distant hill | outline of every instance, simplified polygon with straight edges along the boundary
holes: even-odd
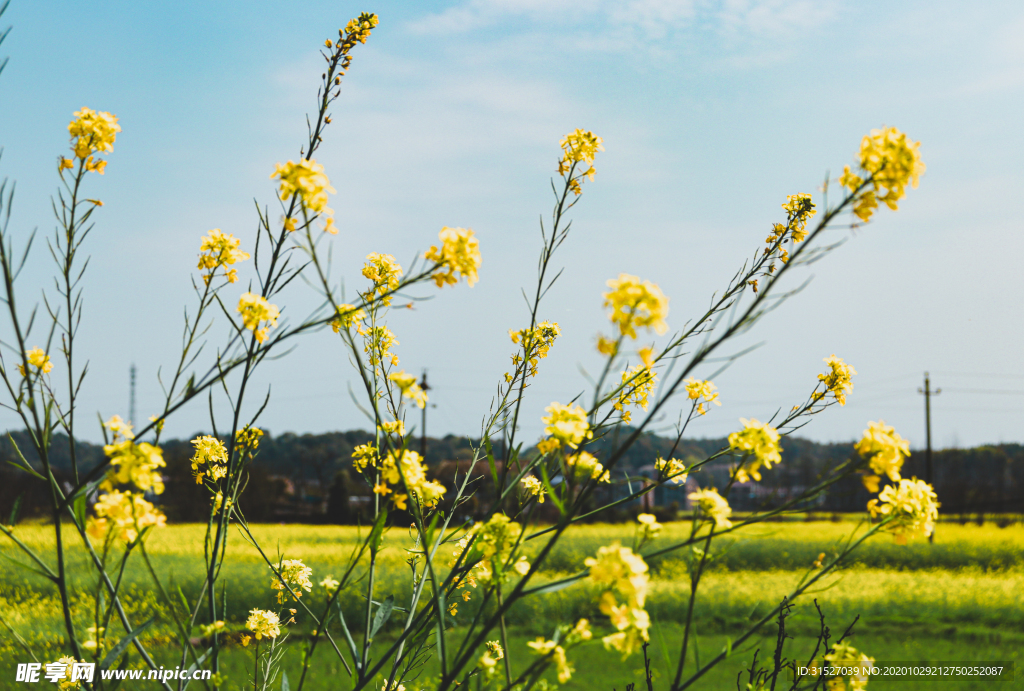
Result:
[[[358,504],[368,491],[351,469],[352,448],[373,439],[369,432],[356,430],[330,433],[265,435],[252,468],[242,506],[251,520],[296,520],[345,522],[356,518]],[[945,514],[1024,513],[1024,445],[1002,444],[965,449],[945,449],[934,453],[934,483]],[[827,470],[854,453],[851,444],[822,444],[800,438],[783,438],[783,464],[763,473],[764,481],[738,487],[729,499],[736,510],[766,508],[814,483]],[[193,481],[189,462],[193,448],[188,440],[171,440],[161,443],[167,465],[166,482],[168,490],[157,499],[171,520],[206,520],[210,497]],[[6,463],[0,463],[0,520],[6,520],[16,499],[22,495],[22,514],[45,514],[50,501],[46,485]],[[623,457],[615,472],[616,486],[607,489],[605,499],[626,493],[626,477],[642,474],[659,456],[668,456],[675,440],[644,433]],[[452,435],[427,439],[426,462],[443,481],[450,482],[458,469],[465,470],[477,441]],[[834,487],[814,511],[861,511],[870,497],[855,477]],[[726,439],[684,439],[673,455],[692,463],[726,447]],[[70,487],[70,462],[66,436],[55,435],[52,462],[56,477]],[[727,460],[722,459],[692,477],[701,486],[723,486],[727,479]],[[87,472],[104,458],[101,446],[80,441],[75,447],[81,473]],[[672,486],[654,495],[658,505],[685,504],[685,488]],[[924,478],[924,454],[916,451],[904,466],[904,475]],[[483,509],[490,503],[489,482],[481,482],[468,510]],[[587,446],[599,459],[605,459],[616,440],[610,435]],[[25,432],[9,433],[36,468],[40,468]],[[7,434],[0,441],[0,461],[14,461],[17,454]],[[487,464],[479,464],[474,474],[483,477]],[[500,462],[504,450],[498,444],[494,453]],[[411,445],[418,451],[419,439]]]

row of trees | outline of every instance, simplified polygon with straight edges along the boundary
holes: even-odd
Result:
[[[350,457],[355,446],[373,440],[365,430],[319,434],[265,436],[249,472],[248,485],[239,505],[251,521],[352,523],[366,518],[369,501],[365,484],[354,480]],[[965,449],[949,449],[935,452],[933,481],[945,514],[1024,513],[1024,445],[1002,444]],[[730,499],[735,510],[758,510],[772,507],[812,486],[828,469],[847,459],[853,453],[851,444],[821,444],[804,439],[787,437],[782,440],[784,462],[765,474],[762,482],[739,486]],[[172,522],[206,521],[209,510],[209,493],[194,482],[191,466],[192,444],[182,439],[162,443],[167,491],[156,500]],[[643,477],[653,475],[653,460],[670,453],[676,440],[646,433],[630,448],[613,481],[593,497],[595,507],[624,496],[643,484]],[[30,516],[29,507],[43,507],[47,485],[3,463],[0,469],[0,520],[7,521],[16,508],[22,517]],[[475,441],[451,435],[426,441],[426,460],[434,476],[450,488],[467,467]],[[723,487],[727,481],[727,462],[709,463],[686,484],[661,486],[642,502],[645,509],[660,508],[659,515],[670,519],[669,507],[687,508],[686,494],[697,487]],[[870,496],[853,476],[840,483],[808,510],[827,512],[861,511]],[[704,458],[727,445],[724,439],[681,440],[673,456],[685,460]],[[102,446],[79,441],[76,448],[80,467],[91,468],[103,458]],[[480,481],[476,496],[463,507],[467,518],[492,500],[490,483]],[[597,520],[623,520],[640,510],[641,503],[636,500],[593,517]],[[924,453],[914,453],[904,464],[904,476],[925,477]],[[6,435],[0,441],[0,461],[15,461],[15,449]],[[57,457],[50,460],[58,480],[69,468],[69,459]],[[599,459],[603,448],[614,440],[600,440],[591,447]],[[21,449],[31,448],[17,431],[10,433]],[[489,473],[488,467],[478,464],[475,474],[483,480]]]

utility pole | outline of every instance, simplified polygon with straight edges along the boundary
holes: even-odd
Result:
[[[930,407],[930,397],[941,394],[941,389],[937,389],[933,391],[930,388],[930,381],[928,372],[924,372],[924,387],[918,389],[918,393],[924,395],[925,399],[926,448],[926,454],[925,458],[926,466],[925,472],[926,476],[926,481],[929,485],[933,485],[933,468],[931,438]],[[934,528],[933,531],[929,536],[929,543],[934,543]]]
[[[130,392],[129,409],[128,422],[134,424],[135,416],[136,416],[136,367],[133,362],[130,366]]]
[[[426,425],[427,405],[425,404],[422,410],[421,435],[421,455],[425,462],[426,452]],[[427,373],[424,368],[422,375],[422,378],[420,384],[420,388],[425,392],[429,391],[430,389],[427,382]]]

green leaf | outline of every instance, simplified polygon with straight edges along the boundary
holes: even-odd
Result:
[[[290,691],[290,686],[288,678],[286,671],[282,670],[282,674],[281,691]]]
[[[369,538],[371,554],[376,554],[383,539],[383,533],[387,516],[387,508],[381,507],[377,516]]]
[[[129,662],[130,655],[126,654],[122,659],[122,661],[118,667],[118,670],[126,670]],[[121,684],[121,679],[118,679],[113,682],[109,688],[109,691],[113,691]]]
[[[73,504],[73,512],[79,527],[84,527],[86,522],[87,496],[86,492],[80,492],[75,498]]]
[[[374,619],[370,633],[370,638],[373,638],[390,616],[394,607],[394,595],[388,595],[378,609]]]
[[[16,524],[21,503],[22,502],[23,494],[19,494],[19,495],[15,501],[7,524],[9,527],[13,528]]]
[[[116,645],[104,658],[98,667],[100,671],[107,670],[112,663],[123,653],[136,637],[140,635],[145,629],[155,622],[156,617],[152,617],[147,621],[133,630],[121,639]]]

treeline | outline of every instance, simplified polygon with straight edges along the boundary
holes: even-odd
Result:
[[[250,521],[351,523],[366,520],[373,497],[367,484],[352,467],[351,454],[355,447],[373,439],[365,430],[319,434],[264,436],[256,460],[247,468],[247,484],[239,506]],[[933,453],[933,479],[944,513],[965,516],[981,513],[1024,513],[1024,445],[1002,444],[965,449],[948,449]],[[822,444],[789,436],[783,440],[783,463],[763,473],[763,481],[733,487],[729,502],[737,511],[760,510],[774,507],[818,483],[833,467],[851,457],[853,444]],[[0,440],[0,471],[0,520],[7,521],[17,503],[22,517],[47,515],[51,501],[46,484],[8,463],[19,461],[13,441],[37,470],[42,469],[24,432],[10,432]],[[206,521],[211,503],[208,491],[193,480],[190,461],[194,448],[188,440],[170,440],[161,444],[166,464],[164,494],[152,498],[173,522]],[[645,479],[654,476],[653,460],[672,452],[674,440],[644,433],[617,464],[613,480],[592,498],[592,509],[644,487]],[[686,495],[698,487],[723,487],[728,479],[728,458],[724,458],[691,475],[686,486],[670,484],[656,489],[644,498],[594,516],[593,520],[622,520],[642,509],[655,510],[668,520],[676,509],[687,509]],[[439,439],[427,438],[425,457],[433,475],[451,489],[467,475],[477,441],[451,435]],[[834,486],[813,505],[802,507],[815,512],[862,511],[870,497],[856,476]],[[485,510],[494,501],[490,464],[481,461],[472,470],[470,499],[459,509],[468,519]],[[681,441],[673,456],[693,463],[725,447],[724,438]],[[52,471],[67,490],[74,485],[66,437],[56,436],[53,442]],[[85,474],[104,459],[102,446],[81,442],[75,447],[80,473]],[[924,452],[915,452],[904,465],[904,475],[925,478]],[[605,460],[619,440],[611,435],[587,447],[600,460]],[[501,473],[505,451],[500,444],[494,446],[495,472]],[[419,451],[419,438],[411,446]],[[542,508],[555,511],[550,502]]]

